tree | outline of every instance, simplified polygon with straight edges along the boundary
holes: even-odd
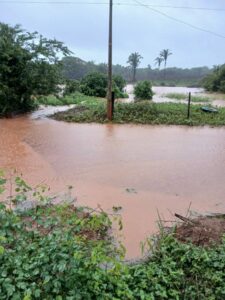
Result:
[[[166,69],[167,61],[169,56],[172,55],[172,54],[169,49],[164,49],[160,52],[160,56],[164,62],[164,80],[166,76]]]
[[[155,60],[155,64],[158,65],[158,69],[160,69],[161,63],[163,62],[163,58],[161,57],[157,57]]]
[[[53,39],[48,39],[44,38],[36,32],[32,33],[26,32],[18,25],[11,27],[5,23],[0,23],[0,114],[5,115],[16,111],[23,112],[31,110],[34,106],[34,96],[45,95],[55,92],[60,79],[60,70],[59,55],[66,55],[70,53],[67,47],[65,47],[63,43]]]
[[[143,58],[138,52],[133,52],[135,53],[131,53],[129,57],[128,56],[128,60],[127,63],[130,64],[131,68],[132,68],[133,74],[132,81],[135,82],[136,80],[136,73],[137,67],[138,67],[140,63]]]
[[[164,67],[166,70],[167,61],[169,56],[172,55],[172,51],[171,53],[169,49],[163,49],[160,53],[160,57],[163,59],[164,63]]]
[[[204,88],[208,91],[216,92],[220,92],[225,93],[225,64],[224,64],[220,66],[214,66],[214,69],[212,73],[207,76],[203,79],[203,84]]]

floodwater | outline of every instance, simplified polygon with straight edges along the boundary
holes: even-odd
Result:
[[[167,99],[166,95],[172,93],[186,94],[188,100],[188,96],[189,92],[194,96],[208,97],[210,103],[207,104],[212,104],[213,106],[224,107],[225,107],[225,99],[224,95],[217,93],[206,93],[203,88],[181,87],[175,87],[157,86],[153,86],[152,89],[154,93],[153,100],[151,101],[158,103],[172,102],[173,103],[187,103],[187,100],[179,100],[168,98]],[[132,84],[128,84],[125,89],[129,96],[129,99],[125,99],[125,102],[133,102],[134,100],[134,87]],[[197,104],[199,103],[195,103],[193,104]]]
[[[185,214],[191,202],[191,210],[203,213],[208,212],[225,212],[225,128],[200,128],[130,125],[73,124],[55,121],[44,117],[45,110],[33,114],[13,119],[0,119],[0,167],[9,170],[16,168],[18,172],[22,172],[26,180],[31,184],[46,183],[51,186],[51,193],[62,193],[67,185],[73,185],[78,204],[96,207],[99,203],[106,211],[111,211],[112,206],[123,206],[122,214],[124,227],[122,240],[127,248],[127,257],[134,258],[140,255],[140,242],[157,230],[158,213],[166,220],[173,220],[173,212]]]

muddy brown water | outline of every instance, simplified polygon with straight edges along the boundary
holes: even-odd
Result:
[[[56,193],[64,191],[66,185],[73,185],[79,204],[95,207],[99,204],[109,212],[113,206],[123,206],[122,214],[124,226],[122,239],[127,249],[127,257],[132,258],[140,255],[140,243],[149,235],[157,231],[157,210],[164,219],[172,220],[171,212],[184,214],[192,202],[191,209],[203,213],[208,212],[225,212],[225,128],[193,128],[174,126],[169,127],[161,126],[122,125],[74,124],[54,121],[44,117],[44,111],[10,120],[8,119],[0,120],[0,167],[9,170],[15,168],[22,173],[27,181],[32,184],[44,182],[51,186],[51,192]]]

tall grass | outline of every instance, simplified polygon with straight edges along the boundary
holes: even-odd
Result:
[[[177,100],[187,100],[188,98],[188,94],[178,93],[169,93],[164,95],[166,96],[164,97]],[[197,95],[191,96],[191,101],[194,102],[210,102],[210,98],[206,96]]]

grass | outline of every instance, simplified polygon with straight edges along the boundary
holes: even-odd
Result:
[[[53,95],[48,96],[40,98],[37,102],[41,105],[58,106],[59,106],[75,104],[82,104],[95,105],[103,101],[103,99],[95,97],[92,97],[86,96],[78,92],[62,98],[58,98]]]
[[[187,94],[179,93],[169,93],[164,95],[166,96],[164,97],[177,100],[186,100],[188,99],[188,95]],[[195,96],[197,95],[193,96],[192,95],[191,100],[193,102],[210,102],[210,98],[206,96]]]
[[[212,100],[225,100],[225,94],[217,92],[207,92],[207,96],[208,94],[209,96]]]
[[[178,87],[200,87],[201,85],[201,84],[200,80],[182,80],[184,79],[178,80],[172,80],[166,79],[164,80],[151,80],[153,86],[161,86]]]
[[[115,105],[115,107],[113,123],[117,123],[121,124],[126,123],[147,124],[156,125],[162,124],[167,125],[177,125],[200,126],[206,125],[215,126],[225,126],[225,108],[219,108],[218,113],[206,113],[201,111],[201,106],[197,105],[191,105],[191,112],[190,119],[187,119],[187,105],[179,103],[155,103],[143,101],[136,103],[119,103]],[[106,110],[106,105],[103,103],[96,105],[81,105],[69,110],[65,112],[59,112],[52,116],[55,119],[69,122],[88,123],[107,123]]]

